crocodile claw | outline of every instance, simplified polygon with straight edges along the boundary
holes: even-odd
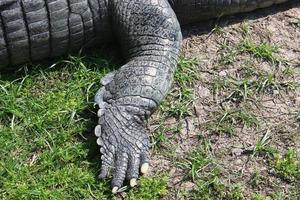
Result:
[[[131,187],[133,187],[137,184],[136,181],[140,173],[145,174],[149,168],[149,137],[142,118],[138,114],[131,111],[133,109],[128,109],[127,106],[117,104],[113,101],[106,102],[104,96],[107,91],[103,86],[98,92],[95,99],[100,108],[98,114],[99,119],[98,124],[95,128],[95,134],[97,138],[97,143],[100,147],[101,157],[102,162],[101,171],[98,178],[103,179],[107,178],[111,170],[112,172],[112,193],[116,193],[122,186],[125,180],[129,181]]]
[[[149,160],[148,156],[149,146],[149,138],[145,128],[138,122],[136,122],[134,117],[129,117],[129,119],[122,117],[125,115],[129,115],[116,110],[120,109],[113,109],[116,107],[110,107],[105,110],[104,114],[100,117],[99,122],[95,129],[95,134],[98,138],[96,143],[101,146],[100,151],[102,155],[101,157],[102,163],[101,171],[99,175],[100,180],[107,177],[110,170],[113,170],[112,186],[114,190],[121,187],[126,178],[129,181],[131,186],[135,186],[138,177],[140,172],[144,174],[149,170]]]

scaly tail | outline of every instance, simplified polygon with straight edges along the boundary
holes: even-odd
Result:
[[[169,0],[169,1],[173,8],[181,24],[186,24],[200,21],[218,17],[225,15],[228,15],[237,13],[248,12],[252,11],[256,9],[263,8],[276,4],[285,2],[290,0]]]

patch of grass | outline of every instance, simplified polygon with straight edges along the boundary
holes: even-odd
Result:
[[[260,44],[255,43],[251,38],[250,34],[250,28],[248,23],[247,22],[243,22],[240,27],[243,35],[242,34],[243,38],[238,45],[237,48],[241,53],[245,52],[250,54],[257,58],[270,62],[273,64],[278,64],[282,62],[283,60],[279,55],[279,48],[266,42],[258,43]]]
[[[268,145],[270,140],[271,134],[270,130],[267,130],[266,134],[259,140],[258,141],[255,146],[253,151],[252,156],[256,155],[260,155],[265,157],[266,160],[268,160],[270,167],[273,168],[277,176],[283,180],[291,182],[299,183],[300,185],[300,164],[299,159],[297,153],[294,149],[289,149],[285,155],[281,155],[279,151],[273,147]],[[252,178],[252,185],[257,186],[261,178],[259,174],[255,173]]]
[[[252,200],[265,200],[265,197],[262,195],[257,193],[253,195]]]
[[[213,160],[207,154],[203,148],[198,148],[190,153],[188,156],[179,162],[177,162],[177,165],[181,168],[187,171],[186,175],[187,177],[185,178],[195,181],[200,178],[201,178],[201,174],[207,169],[210,169],[211,167],[215,167],[213,163]]]
[[[213,113],[212,121],[208,122],[205,128],[213,133],[218,134],[226,133],[224,134],[233,134],[235,131],[236,127],[244,126],[251,127],[258,127],[259,125],[259,120],[257,116],[249,110],[245,108],[226,108],[225,106],[224,110]]]
[[[175,83],[182,87],[189,87],[194,85],[195,81],[197,81],[199,78],[198,74],[196,73],[197,71],[196,67],[199,63],[200,61],[194,58],[187,58],[181,57],[179,60],[176,72],[175,73],[174,79]]]
[[[250,38],[246,37],[240,42],[239,46],[239,50],[242,52],[246,52],[256,57],[270,62],[274,64],[278,64],[283,61],[282,60],[278,55],[279,52],[277,47],[265,42],[258,44],[257,44],[252,40]]]
[[[212,89],[215,97],[227,95],[224,99],[224,101],[230,101],[239,103],[243,101],[252,100],[257,96],[261,94],[272,94],[276,91],[293,91],[300,87],[300,84],[293,80],[289,80],[287,76],[284,73],[285,71],[274,72],[270,73],[265,72],[253,71],[252,68],[247,68],[241,75],[241,76],[237,78],[232,76],[223,78],[218,77],[212,81]]]
[[[158,148],[162,147],[164,143],[168,142],[168,139],[165,134],[167,130],[164,128],[159,128],[159,130],[157,130],[155,135],[153,139],[154,140],[153,144],[154,148]],[[164,125],[160,125],[160,127],[162,126]]]
[[[284,75],[288,77],[292,77],[296,74],[295,69],[289,66],[288,66],[282,71],[283,75]]]
[[[175,117],[179,119],[181,119],[185,117],[186,116],[190,116],[191,114],[191,109],[193,102],[192,94],[192,90],[187,88],[184,88],[179,91],[176,89],[172,90],[168,97],[160,104],[160,110],[164,113],[171,117]]]
[[[128,196],[126,199],[131,200],[157,200],[164,196],[168,193],[167,186],[167,177],[165,176],[155,176],[150,178],[148,177],[141,177],[139,184],[140,183],[139,187],[137,187],[129,191]]]
[[[207,200],[216,199],[232,200],[236,199],[238,200],[243,199],[241,188],[237,185],[229,185],[231,186],[225,184],[220,181],[220,177],[221,175],[219,167],[216,161],[212,159],[208,152],[208,147],[201,146],[193,151],[183,159],[177,162],[178,167],[184,170],[187,175],[185,179],[189,180],[195,183],[195,188],[190,191],[185,193],[186,198],[191,199],[200,199]]]
[[[199,79],[197,69],[197,65],[199,64],[199,60],[181,57],[179,60],[177,68],[175,73],[174,78],[173,86],[167,97],[161,103],[159,107],[158,114],[160,119],[157,122],[158,125],[153,135],[152,139],[152,143],[155,150],[162,152],[161,148],[168,152],[174,148],[172,143],[170,141],[173,137],[168,138],[165,133],[170,133],[176,136],[176,133],[179,133],[182,127],[182,123],[181,120],[188,116],[192,115],[194,111],[193,106],[195,98],[194,91],[194,85]],[[176,123],[172,125],[168,124],[168,126],[165,125],[165,121],[171,118],[176,118]]]
[[[96,176],[100,168],[100,159],[99,150],[93,137],[93,129],[96,123],[96,116],[93,112],[93,96],[100,86],[99,81],[102,76],[113,68],[113,64],[98,56],[94,57],[92,53],[89,57],[76,56],[60,62],[51,67],[33,66],[26,71],[21,71],[17,74],[1,73],[0,112],[0,199],[96,199],[106,199],[110,194],[110,187],[108,183],[97,181]]]
[[[233,64],[236,60],[236,59],[238,52],[236,48],[225,39],[223,43],[222,43],[218,53],[219,53],[219,63],[222,65],[228,65]]]
[[[223,34],[224,32],[223,28],[221,26],[217,25],[215,25],[211,32],[214,33],[218,34],[219,35]]]
[[[163,121],[162,123],[161,121],[160,123],[156,129],[155,128],[154,134],[152,138],[152,147],[154,151],[164,152],[162,151],[165,149],[172,148],[170,141],[171,138],[166,137],[166,133],[171,132],[172,134],[170,135],[175,136],[177,132],[178,133],[181,127],[180,126],[181,124],[179,123],[174,127],[164,125]]]
[[[274,156],[274,154],[278,152],[278,151],[271,147],[269,145],[270,140],[271,136],[271,131],[269,130],[267,130],[265,134],[264,134],[262,138],[261,138],[257,141],[252,153],[252,157],[256,155],[263,155]]]
[[[251,186],[254,187],[254,188],[259,186],[263,183],[264,183],[266,178],[262,175],[261,175],[260,171],[256,170],[254,170],[256,171],[252,174],[250,182]]]
[[[197,183],[197,188],[191,192],[191,197],[192,199],[205,200],[220,200],[218,199],[227,200],[240,200],[244,199],[241,188],[237,185],[226,185],[221,182],[220,181],[217,177],[210,177],[210,181],[205,180],[207,181],[199,180]]]
[[[250,31],[250,27],[248,22],[247,21],[243,21],[240,26],[240,28],[243,34],[243,37],[248,37]]]
[[[220,46],[219,51],[219,64],[222,65],[228,65],[232,64],[236,61],[238,56],[244,53],[249,53],[252,57],[260,59],[277,65],[284,62],[284,60],[279,54],[279,48],[267,42],[255,43],[252,38],[251,40],[250,29],[249,25],[246,21],[241,24],[242,39],[236,44],[232,42],[230,42],[225,38]]]
[[[295,150],[293,149],[289,149],[287,153],[284,155],[276,154],[275,153],[273,166],[277,175],[283,179],[288,181],[292,182],[296,180],[299,184],[300,180],[300,165],[299,158]]]
[[[300,19],[298,19],[292,22],[291,23],[297,27],[300,28]]]
[[[194,85],[196,80],[198,80],[198,75],[197,71],[195,67],[199,62],[198,60],[192,59],[180,58],[177,69],[175,73],[174,80],[174,86],[165,100],[161,103],[160,108],[161,112],[167,113],[168,116],[172,116],[180,119],[186,116],[191,115],[191,108],[195,97],[192,89]]]

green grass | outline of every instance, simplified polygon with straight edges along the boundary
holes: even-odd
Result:
[[[173,150],[174,148],[174,141],[172,144],[171,140],[180,134],[180,130],[182,129],[182,121],[185,117],[192,116],[194,111],[193,108],[194,104],[194,100],[196,99],[193,89],[194,85],[199,78],[199,73],[197,70],[197,66],[200,60],[180,57],[177,68],[174,77],[173,86],[165,99],[161,103],[158,109],[157,115],[156,126],[153,134],[151,138],[152,145],[152,149],[155,153],[162,154],[174,154]],[[166,124],[170,118],[175,119],[175,124]],[[168,132],[170,134],[167,136]]]
[[[221,45],[218,53],[220,58],[219,59],[219,63],[224,66],[232,64],[236,61],[236,56],[237,58],[238,53],[237,49],[232,45],[225,39],[224,38],[224,42]]]
[[[133,200],[156,200],[160,199],[160,197],[165,195],[168,193],[167,184],[167,177],[165,176],[155,176],[151,178],[146,178],[142,177],[140,180],[140,186],[132,190],[128,193],[128,198],[126,199]]]
[[[296,27],[300,28],[300,19],[298,19],[292,22],[292,25],[293,23]]]
[[[102,76],[114,68],[114,64],[109,57],[103,57],[101,52],[93,52],[86,56],[78,56],[70,57],[66,60],[59,61],[51,67],[35,65],[23,68],[17,73],[1,72],[0,81],[0,199],[7,200],[22,199],[107,199],[111,197],[109,181],[98,181],[96,177],[100,169],[100,152],[93,134],[93,129],[97,123],[96,110],[93,105],[93,97],[100,85],[99,81]],[[130,191],[127,197],[129,199],[154,199],[166,193],[166,180],[158,176],[154,178],[143,178],[138,190]]]
[[[221,170],[217,161],[213,159],[209,152],[209,146],[206,144],[198,147],[185,157],[177,162],[178,167],[182,169],[186,173],[185,181],[192,181],[195,185],[194,189],[187,193],[186,194],[186,198],[188,199],[219,200],[217,199],[230,200],[239,200],[243,199],[242,191],[239,185],[235,184],[228,185],[223,183],[220,178],[221,176]]]
[[[278,48],[268,43],[264,42],[257,44],[249,38],[247,37],[242,40],[239,46],[239,50],[242,52],[246,52],[255,56],[256,57],[270,62],[276,64],[280,63],[281,61],[280,57],[277,55],[279,51],[278,52]]]
[[[223,30],[223,28],[216,24],[212,30],[211,33],[214,33],[220,35],[226,32]]]
[[[235,131],[237,127],[245,126],[250,127],[257,127],[260,125],[259,121],[260,121],[258,117],[245,106],[244,108],[242,107],[234,108],[230,107],[226,107],[222,110],[212,113],[212,120],[207,123],[205,128],[210,131],[215,134],[223,134],[221,133],[232,135]]]
[[[264,156],[268,159],[273,159],[274,155],[279,152],[274,147],[270,146],[270,142],[272,138],[272,131],[268,129],[267,129],[262,137],[258,139],[252,151],[251,157],[253,158],[255,156]]]
[[[216,98],[222,94],[227,94],[227,96],[222,100],[227,101],[240,102],[244,101],[255,100],[255,97],[258,97],[262,94],[272,94],[276,91],[277,92],[281,91],[284,92],[290,91],[294,91],[300,87],[300,84],[296,81],[289,78],[292,75],[286,74],[287,72],[286,70],[271,72],[255,71],[251,68],[245,67],[239,77],[235,77],[231,76],[227,77],[217,77],[213,80],[212,85],[212,90]]]
[[[289,149],[285,155],[277,154],[275,154],[274,159],[273,166],[277,175],[281,177],[282,179],[293,182],[294,181],[296,181],[299,185],[300,183],[300,163],[299,158],[296,151],[293,149]]]
[[[242,33],[242,37],[243,37],[239,43],[236,47],[239,52],[242,53],[248,53],[253,56],[260,59],[270,62],[273,64],[279,64],[284,61],[279,55],[279,48],[269,43],[264,41],[259,43],[254,42],[252,38],[251,37],[251,30],[249,26],[248,22],[242,22],[240,28]]]
[[[259,186],[265,182],[266,180],[266,178],[262,175],[261,174],[259,170],[254,170],[256,171],[252,174],[251,178],[250,183],[253,188],[255,188]]]
[[[230,40],[225,37],[221,43],[219,48],[218,55],[219,59],[218,60],[220,65],[223,66],[231,65],[237,61],[238,56],[244,54],[248,54],[254,58],[260,60],[266,61],[271,63],[271,64],[276,66],[282,63],[286,63],[285,59],[282,58],[279,53],[279,47],[273,45],[265,41],[259,42],[255,42],[252,38],[250,32],[250,28],[248,22],[243,22],[240,27],[242,33],[242,37],[238,43],[234,43]]]
[[[191,152],[187,157],[177,163],[178,166],[183,169],[187,171],[186,176],[187,179],[192,179],[190,180],[195,181],[200,178],[202,177],[201,172],[205,171],[205,168],[211,168],[211,166],[215,167],[213,161],[209,156],[205,150],[203,148],[199,147]]]
[[[200,62],[195,59],[180,58],[177,69],[175,73],[174,80],[174,86],[165,100],[160,104],[160,110],[167,115],[175,117],[180,119],[186,116],[191,115],[191,110],[195,97],[192,89],[196,81],[199,80],[198,73],[195,66]]]
[[[254,194],[252,198],[252,200],[265,200],[265,197],[263,195],[259,194]]]
[[[218,100],[221,95],[224,101],[233,101],[239,103],[243,101],[253,100],[256,101],[255,97],[259,97],[262,94],[272,94],[275,92],[282,91],[286,92],[295,90],[299,88],[300,84],[296,81],[294,77],[296,73],[295,69],[289,66],[288,62],[280,55],[279,51],[280,49],[264,41],[259,43],[255,42],[251,37],[249,24],[245,22],[241,24],[242,38],[235,43],[225,37],[220,45],[218,52],[218,65],[214,66],[214,71],[222,70],[229,71],[233,64],[240,61],[242,59],[243,63],[239,64],[234,75],[230,73],[224,77],[215,74],[215,78],[211,84],[215,99]],[[270,66],[270,70],[265,70],[257,66],[263,61],[267,61],[266,65]],[[283,63],[280,69],[278,65]],[[227,95],[224,100],[224,94]]]
[[[0,142],[1,159],[0,164],[0,193],[1,199],[74,199],[91,198],[95,195],[104,198],[107,194],[109,188],[107,184],[96,182],[95,175],[100,167],[97,156],[96,147],[91,140],[86,139],[91,135],[95,119],[93,113],[88,109],[93,110],[92,101],[94,93],[97,89],[101,76],[112,67],[103,63],[101,59],[91,62],[79,57],[71,57],[67,62],[62,62],[51,68],[34,67],[26,73],[20,73],[18,78],[3,73],[0,84],[5,92],[0,93]],[[89,159],[90,151],[95,155]],[[96,65],[103,66],[98,68]]]
[[[152,138],[152,150],[157,153],[163,153],[161,152],[172,150],[174,147],[171,142],[171,139],[177,135],[175,134],[178,134],[180,130],[181,124],[179,123],[175,126],[173,127],[165,125],[163,121],[161,121],[156,129],[155,128],[154,134]],[[166,136],[166,133],[171,133],[171,136],[169,137]]]
[[[267,131],[267,132],[256,144],[254,149],[252,153],[252,156],[264,156],[265,159],[269,162],[269,166],[273,169],[276,175],[276,176],[285,181],[289,182],[293,182],[297,184],[300,184],[300,164],[299,157],[295,149],[289,149],[286,153],[282,155],[275,147],[268,145],[269,136],[270,132]],[[252,185],[258,185],[262,178],[258,172],[255,172],[255,173],[252,178]]]

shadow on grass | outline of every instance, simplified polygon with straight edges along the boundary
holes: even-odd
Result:
[[[203,21],[202,22],[185,25],[183,27],[183,37],[186,38],[196,35],[206,34],[212,32],[215,28],[217,26],[222,28],[232,24],[235,24],[240,23],[245,20],[253,20],[273,15],[280,12],[283,12],[292,8],[295,8],[300,7],[300,1],[298,0],[291,0],[291,1],[281,4],[277,4],[270,7],[264,8],[249,12],[245,13],[241,13],[233,15],[226,16],[211,20]]]
[[[10,81],[10,82],[18,80],[28,75],[32,75],[33,76],[40,73],[41,71],[44,73],[58,71],[65,67],[70,61],[70,59],[78,57],[78,58],[82,58],[82,62],[86,65],[87,68],[92,69],[96,69],[100,66],[113,66],[120,65],[122,61],[121,57],[121,53],[119,52],[117,47],[113,44],[112,46],[97,47],[85,50],[76,54],[74,53],[67,56],[61,56],[56,58],[48,59],[43,60],[16,66],[11,66],[6,68],[0,69],[0,81]],[[111,68],[112,71],[115,68]]]

